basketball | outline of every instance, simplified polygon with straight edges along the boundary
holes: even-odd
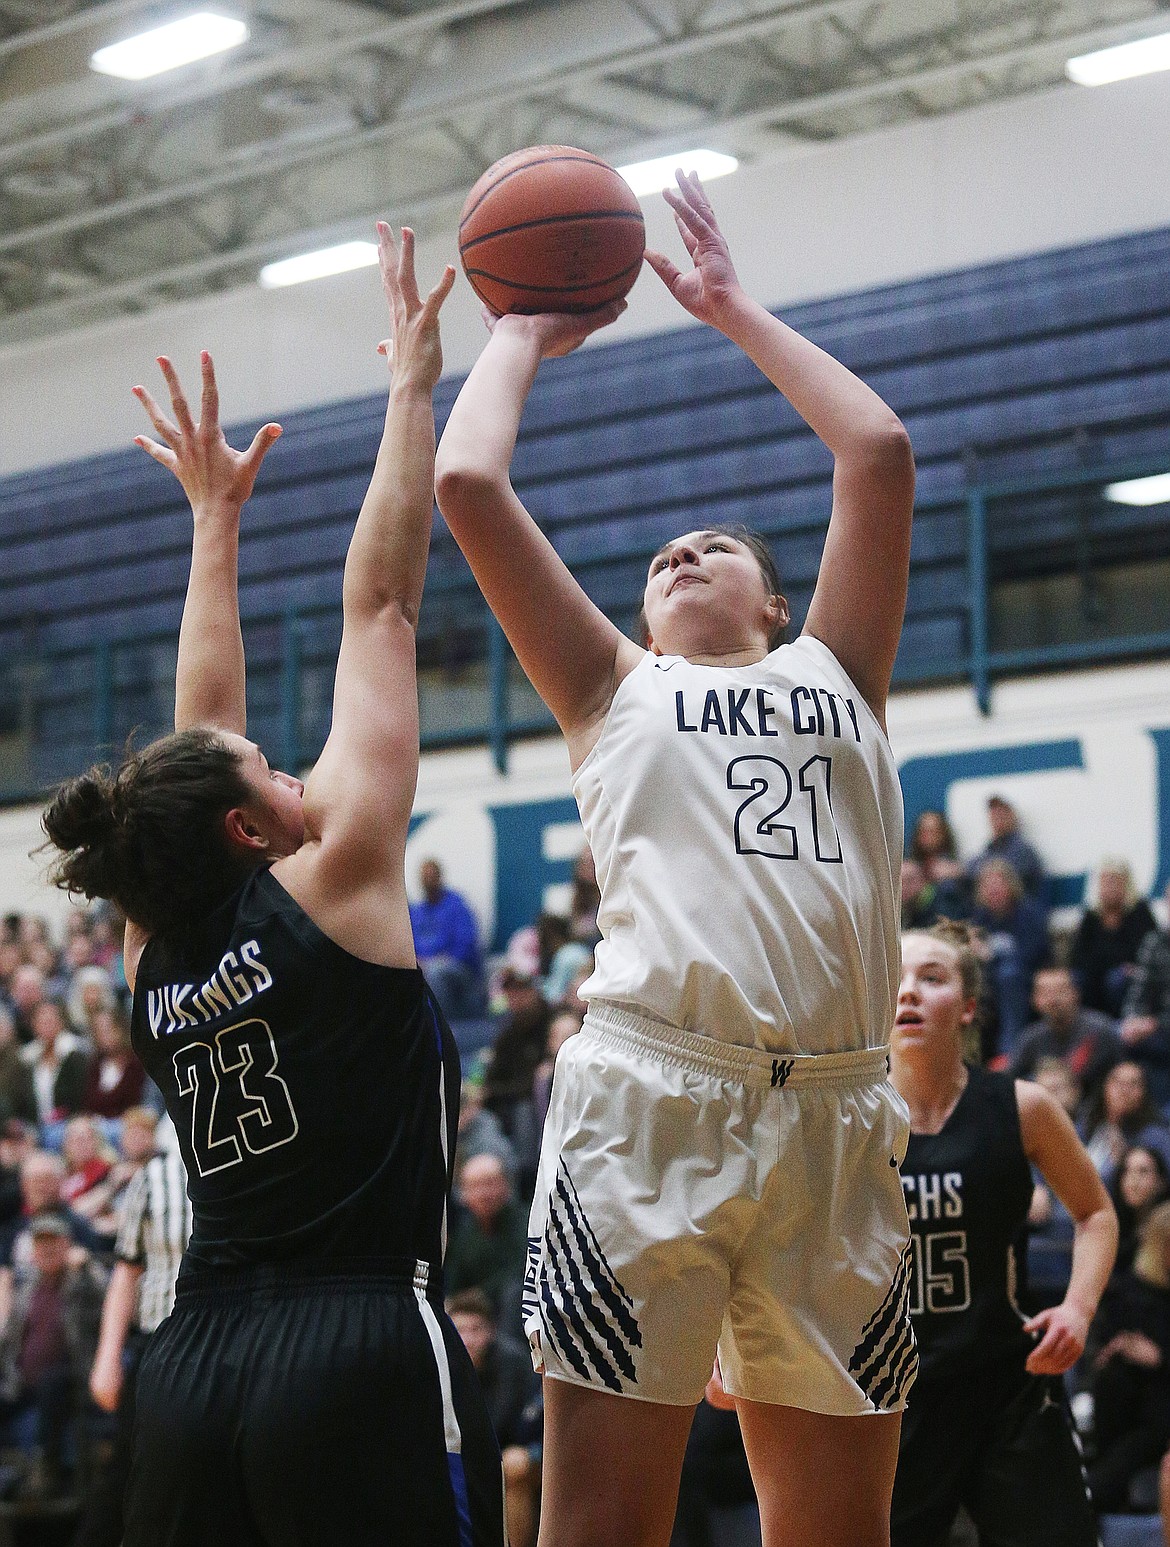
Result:
[[[639,274],[645,242],[644,221],[636,196],[615,169],[589,152],[562,145],[528,147],[502,158],[486,171],[468,194],[459,223],[459,247],[463,268],[476,294],[494,313],[587,312],[625,297]]]

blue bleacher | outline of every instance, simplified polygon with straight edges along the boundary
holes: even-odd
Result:
[[[908,616],[897,673],[902,683],[959,675],[966,667],[967,633],[966,491],[971,483],[1057,476],[1086,464],[1119,463],[1165,451],[1170,412],[1170,230],[1158,230],[831,298],[787,309],[786,319],[863,374],[903,417],[916,445],[919,502]],[[544,366],[523,420],[514,471],[517,486],[592,596],[624,625],[635,611],[648,557],[666,536],[702,522],[743,521],[773,536],[798,620],[812,590],[830,501],[830,458],[740,352],[710,329],[687,328],[588,350]],[[174,638],[185,588],[190,522],[173,479],[134,450],[0,480],[0,642],[11,660],[39,652],[55,659],[37,685],[42,767],[54,775],[93,737],[92,660],[55,658],[106,640]],[[338,607],[344,554],[380,436],[384,403],[375,395],[294,413],[262,471],[240,544],[241,600],[260,725],[278,733],[283,612]],[[437,522],[422,625],[424,639],[457,622],[482,631],[483,609],[466,564]],[[116,730],[157,721],[174,656],[152,641],[128,663],[118,652]],[[1077,535],[1067,499],[1029,504],[1026,520],[1002,520],[992,530],[992,567],[1071,542]],[[1149,514],[1114,505],[1094,512],[1095,531],[1119,557],[1138,556],[1162,541]],[[304,660],[316,669],[336,646],[335,622],[314,642],[304,633]],[[448,378],[435,393],[440,426],[461,383]],[[303,717],[316,723],[323,687]]]

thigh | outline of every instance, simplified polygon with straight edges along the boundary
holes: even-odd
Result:
[[[737,1409],[760,1509],[764,1547],[888,1547],[890,1540],[890,1503],[896,1465],[901,1414],[891,1413],[844,1417],[749,1401],[737,1401]]]
[[[984,1434],[983,1416],[966,1382],[921,1382],[915,1385],[903,1416],[891,1511],[891,1540],[894,1547],[945,1547],[964,1495],[966,1482]]]
[[[674,1520],[682,1463],[694,1408],[653,1403],[548,1377],[544,1383],[544,1429],[540,1547],[668,1547]]]
[[[1053,1379],[1027,1376],[1018,1394],[991,1419],[981,1467],[966,1502],[986,1547],[1096,1547],[1098,1536],[1079,1444],[1060,1382]]]

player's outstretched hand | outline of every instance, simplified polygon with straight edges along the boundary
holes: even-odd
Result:
[[[578,348],[593,333],[615,321],[627,308],[627,302],[623,299],[583,313],[551,313],[530,315],[510,314],[501,317],[486,307],[481,309],[485,324],[491,333],[516,333],[535,339],[539,346],[541,359],[563,357]]]
[[[644,260],[660,277],[677,301],[698,320],[717,326],[727,302],[740,288],[726,240],[719,228],[711,205],[697,175],[679,169],[675,173],[679,190],[664,189],[663,196],[672,209],[679,232],[693,265],[691,272],[684,272],[665,254],[647,248]]]
[[[408,227],[401,228],[400,243],[396,243],[390,225],[380,221],[377,225],[380,270],[391,321],[391,336],[380,343],[378,349],[390,363],[395,381],[429,391],[435,386],[442,372],[442,354],[439,327],[439,312],[454,283],[455,269],[449,263],[438,282],[424,299],[420,296],[415,271],[415,233]]]
[[[1088,1318],[1075,1307],[1064,1303],[1041,1311],[1024,1324],[1025,1332],[1041,1334],[1040,1339],[1028,1356],[1025,1366],[1029,1374],[1061,1376],[1074,1365],[1083,1353],[1088,1332]]]
[[[705,1398],[709,1405],[722,1411],[734,1411],[736,1406],[734,1398],[726,1390],[723,1384],[720,1362],[717,1355],[711,1376],[705,1389]]]
[[[132,390],[149,417],[159,440],[141,434],[134,442],[177,477],[196,513],[214,506],[238,511],[249,497],[264,456],[283,431],[277,423],[263,425],[246,451],[237,451],[228,444],[220,427],[218,392],[212,358],[206,350],[201,353],[202,385],[200,420],[196,425],[174,366],[165,355],[157,360],[170,393],[174,420],[168,419],[145,386],[137,385]]]

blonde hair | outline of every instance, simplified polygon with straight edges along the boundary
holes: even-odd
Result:
[[[982,1058],[981,1030],[985,983],[983,965],[978,946],[983,937],[982,932],[972,925],[943,916],[932,926],[904,931],[902,939],[917,935],[942,943],[955,954],[964,999],[976,1001],[976,1011],[973,1020],[963,1028],[963,1057],[967,1062],[980,1063]]]
[[[1108,873],[1120,875],[1125,879],[1124,909],[1128,912],[1137,904],[1140,895],[1135,884],[1131,867],[1126,859],[1108,855],[1100,860],[1094,873],[1090,895],[1090,904],[1095,910],[1100,908],[1100,879],[1103,874]]]
[[[1153,1209],[1140,1227],[1139,1236],[1140,1244],[1134,1258],[1133,1271],[1135,1276],[1164,1289],[1170,1288],[1170,1202],[1163,1202]]]

